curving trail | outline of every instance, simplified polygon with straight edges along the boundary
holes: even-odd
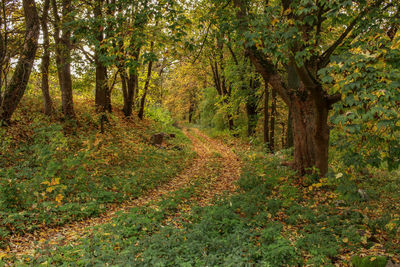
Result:
[[[39,231],[21,236],[14,235],[10,238],[8,246],[6,250],[0,250],[0,255],[11,254],[15,254],[17,257],[23,255],[33,255],[37,249],[50,249],[54,246],[58,246],[73,243],[78,241],[80,237],[90,234],[94,226],[106,223],[115,217],[117,212],[126,211],[134,207],[143,206],[152,202],[160,200],[165,195],[187,186],[192,183],[196,177],[205,177],[206,181],[202,184],[201,193],[196,197],[195,201],[202,206],[209,205],[216,195],[220,195],[225,192],[233,193],[236,189],[234,182],[239,178],[241,169],[241,162],[234,152],[225,144],[219,140],[213,139],[204,134],[199,130],[195,128],[185,129],[184,132],[193,144],[193,148],[197,155],[192,164],[178,175],[167,183],[160,186],[148,192],[144,195],[136,199],[119,204],[111,205],[107,212],[98,217],[91,218],[54,228],[43,228]],[[210,164],[218,163],[218,174],[211,177],[206,177],[209,172]]]

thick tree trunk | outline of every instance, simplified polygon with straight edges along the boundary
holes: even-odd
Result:
[[[276,91],[274,90],[272,90],[272,98],[271,111],[270,130],[269,148],[271,152],[274,152],[275,148],[275,128],[276,110],[276,104],[277,98]]]
[[[269,92],[268,83],[267,81],[263,81],[265,82],[264,97],[264,137],[264,143],[269,143]]]
[[[293,147],[293,126],[292,113],[290,109],[289,109],[287,121],[286,141],[285,148],[288,148]]]
[[[285,85],[282,77],[278,72],[274,63],[269,59],[270,57],[254,45],[247,44],[246,51],[256,69],[278,94],[289,107],[292,112],[293,117],[294,149],[294,168],[301,174],[312,173],[314,167],[318,169],[321,176],[327,174],[328,166],[329,130],[327,123],[328,112],[332,104],[340,100],[340,95],[329,95],[323,89],[317,78],[312,76],[310,70],[314,68],[316,64],[298,66],[294,65],[298,77],[302,84],[300,90],[293,90]],[[236,14],[237,19],[241,21],[238,30],[241,35],[250,30],[247,11],[246,1],[242,0],[234,0],[234,5],[238,8]],[[340,44],[346,36],[357,23],[352,23],[341,36],[322,56],[317,63],[319,69],[325,67],[329,62],[330,56]],[[290,59],[293,63],[295,59]]]
[[[293,117],[294,157],[294,167],[302,176],[306,173],[312,173],[315,166],[321,175],[325,175],[328,169],[329,128],[327,123],[328,113],[328,107],[322,110],[316,109],[314,101],[309,97],[304,100],[299,97],[293,97],[291,107]]]
[[[104,55],[104,50],[100,46],[104,38],[103,35],[103,27],[101,26],[102,16],[102,6],[103,0],[96,0],[95,5],[93,10],[94,14],[100,25],[97,34],[96,38],[98,43],[96,46],[95,53],[96,77],[95,103],[98,112],[112,112],[111,101],[111,96],[108,85],[107,80],[107,68],[101,60],[101,56]]]
[[[50,2],[50,0],[45,0],[43,10],[41,21],[43,36],[43,52],[41,66],[41,88],[43,97],[44,105],[44,113],[47,115],[51,115],[53,107],[52,100],[50,96],[49,89],[49,76],[50,54],[49,46],[50,46],[49,42],[48,21],[48,13]]]
[[[36,7],[34,0],[23,0],[23,5],[26,27],[24,44],[17,64],[9,86],[5,89],[4,96],[1,103],[0,110],[0,121],[9,122],[13,113],[17,107],[25,91],[30,75],[35,57],[39,35],[40,27],[40,23]]]
[[[71,30],[64,24],[70,20],[71,12],[72,8],[71,4],[71,0],[62,0],[62,10],[63,18],[62,33],[60,38],[61,26],[61,21],[58,14],[58,9],[57,5],[56,0],[52,0],[53,11],[55,19],[55,28],[56,54],[56,61],[58,72],[59,82],[61,91],[62,101],[62,109],[64,116],[68,119],[74,119],[75,117],[72,88],[72,82],[70,62],[71,60],[71,42],[70,44]]]

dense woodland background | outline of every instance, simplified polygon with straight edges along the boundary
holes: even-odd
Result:
[[[194,1],[174,0],[39,0],[2,1],[0,8],[0,244],[4,249],[0,257],[5,262],[61,264],[67,262],[88,265],[104,263],[183,266],[206,265],[238,266],[252,264],[263,266],[328,265],[381,266],[400,260],[399,226],[400,102],[400,3],[393,0],[198,0]],[[191,200],[202,180],[162,200],[158,209],[146,208],[136,210],[115,219],[123,226],[119,232],[102,226],[111,235],[86,237],[78,250],[62,246],[55,251],[16,257],[9,246],[15,236],[25,236],[50,227],[56,227],[102,214],[112,205],[142,196],[187,168],[195,158],[193,138],[211,146],[211,141],[190,127],[199,128],[213,138],[227,144],[240,158],[242,172],[237,195],[223,197],[207,208],[197,208],[179,223],[168,225],[184,199]],[[213,176],[223,172],[224,153],[216,150],[206,160]],[[165,140],[155,145],[153,135],[162,132]],[[143,225],[137,229],[127,222],[137,220]]]

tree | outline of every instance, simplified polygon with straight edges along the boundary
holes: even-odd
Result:
[[[56,0],[52,0],[52,4],[54,20],[54,38],[56,46],[56,60],[59,82],[62,95],[62,110],[66,119],[74,119],[75,117],[72,89],[71,64],[71,52],[72,48],[71,43],[71,26],[67,24],[72,21],[72,10],[73,8],[71,0],[61,0],[62,12],[61,11],[62,16],[60,19],[58,4]]]
[[[31,72],[36,53],[40,28],[39,24],[40,24],[35,2],[34,0],[23,0],[23,6],[25,21],[25,31],[24,44],[22,48],[18,62],[15,68],[14,73],[9,84],[5,89],[0,108],[0,121],[9,122],[13,113],[18,105],[25,92],[26,88]]]
[[[153,62],[154,59],[150,57],[147,70],[147,76],[145,82],[144,88],[143,89],[143,93],[141,98],[138,116],[141,121],[143,119],[145,106],[146,98],[148,92],[151,79],[152,70]],[[154,43],[155,42],[151,41],[150,48],[150,53],[153,53]]]
[[[95,53],[96,77],[95,99],[95,103],[97,111],[102,112],[112,112],[111,99],[111,94],[110,89],[108,85],[107,74],[107,67],[104,61],[106,55],[104,47],[106,47],[102,43],[104,39],[103,23],[103,8],[104,0],[95,0],[93,11],[95,17],[97,22],[97,26],[95,30],[96,38]],[[109,11],[111,8],[109,6]]]
[[[43,52],[41,66],[41,73],[42,77],[41,86],[44,104],[44,113],[47,115],[51,115],[53,107],[52,106],[52,101],[50,96],[49,87],[49,77],[50,53],[50,46],[48,26],[48,13],[50,4],[50,0],[45,0],[44,2],[41,20],[41,24],[43,35]]]
[[[385,5],[383,0],[375,1],[371,3],[364,1],[299,1],[295,0],[271,1],[261,2],[264,7],[262,14],[251,13],[251,4],[257,5],[256,1],[234,0],[234,5],[236,9],[237,29],[240,35],[245,36],[245,44],[246,51],[257,70],[289,107],[293,117],[294,157],[293,167],[301,174],[312,172],[315,167],[319,170],[320,175],[325,175],[328,169],[329,127],[327,122],[329,111],[335,103],[341,100],[341,93],[332,94],[320,74],[332,61],[332,56],[341,52],[343,48],[358,36],[369,33],[368,27],[375,23],[384,10],[391,5],[390,1]],[[299,88],[295,90],[288,87],[283,76],[276,63],[285,64],[293,64],[300,82]],[[330,33],[334,28],[334,34]]]

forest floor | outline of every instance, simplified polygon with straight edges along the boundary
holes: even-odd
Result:
[[[0,258],[0,266],[105,266],[356,266],[386,266],[388,262],[400,265],[400,170],[389,172],[380,168],[366,168],[361,171],[341,166],[335,150],[331,149],[330,173],[323,179],[312,175],[300,177],[280,163],[291,159],[292,150],[283,150],[273,154],[267,153],[263,147],[218,131],[202,130],[192,127],[181,130],[173,127],[171,120],[126,120],[118,109],[111,115],[105,133],[99,133],[97,114],[87,108],[87,100],[77,102],[80,121],[77,125],[70,125],[55,118],[40,117],[39,98],[28,98],[17,114],[18,122],[6,129],[0,128]],[[174,133],[176,138],[168,138],[160,148],[151,144],[151,136],[158,132]]]
[[[210,205],[211,201],[217,196],[227,192],[233,193],[237,188],[234,182],[240,178],[241,162],[233,150],[221,141],[209,137],[196,128],[184,129],[185,135],[192,141],[193,149],[197,155],[193,162],[177,176],[168,182],[133,200],[109,206],[106,212],[97,217],[74,222],[60,227],[44,228],[29,234],[21,235],[14,235],[9,238],[9,242],[5,250],[0,250],[0,255],[14,255],[17,259],[21,256],[34,256],[36,252],[51,249],[58,246],[78,244],[80,239],[86,236],[90,236],[95,226],[108,223],[114,218],[122,213],[126,212],[135,207],[145,206],[154,207],[153,203],[159,202],[167,195],[189,186],[193,184],[195,180],[201,177],[208,177],[207,181],[203,180],[199,189],[199,184],[197,184],[197,190],[202,190],[197,194],[193,194],[191,201],[195,201],[198,205],[203,206]],[[173,216],[178,216],[182,212],[189,212],[190,206],[181,203]]]

